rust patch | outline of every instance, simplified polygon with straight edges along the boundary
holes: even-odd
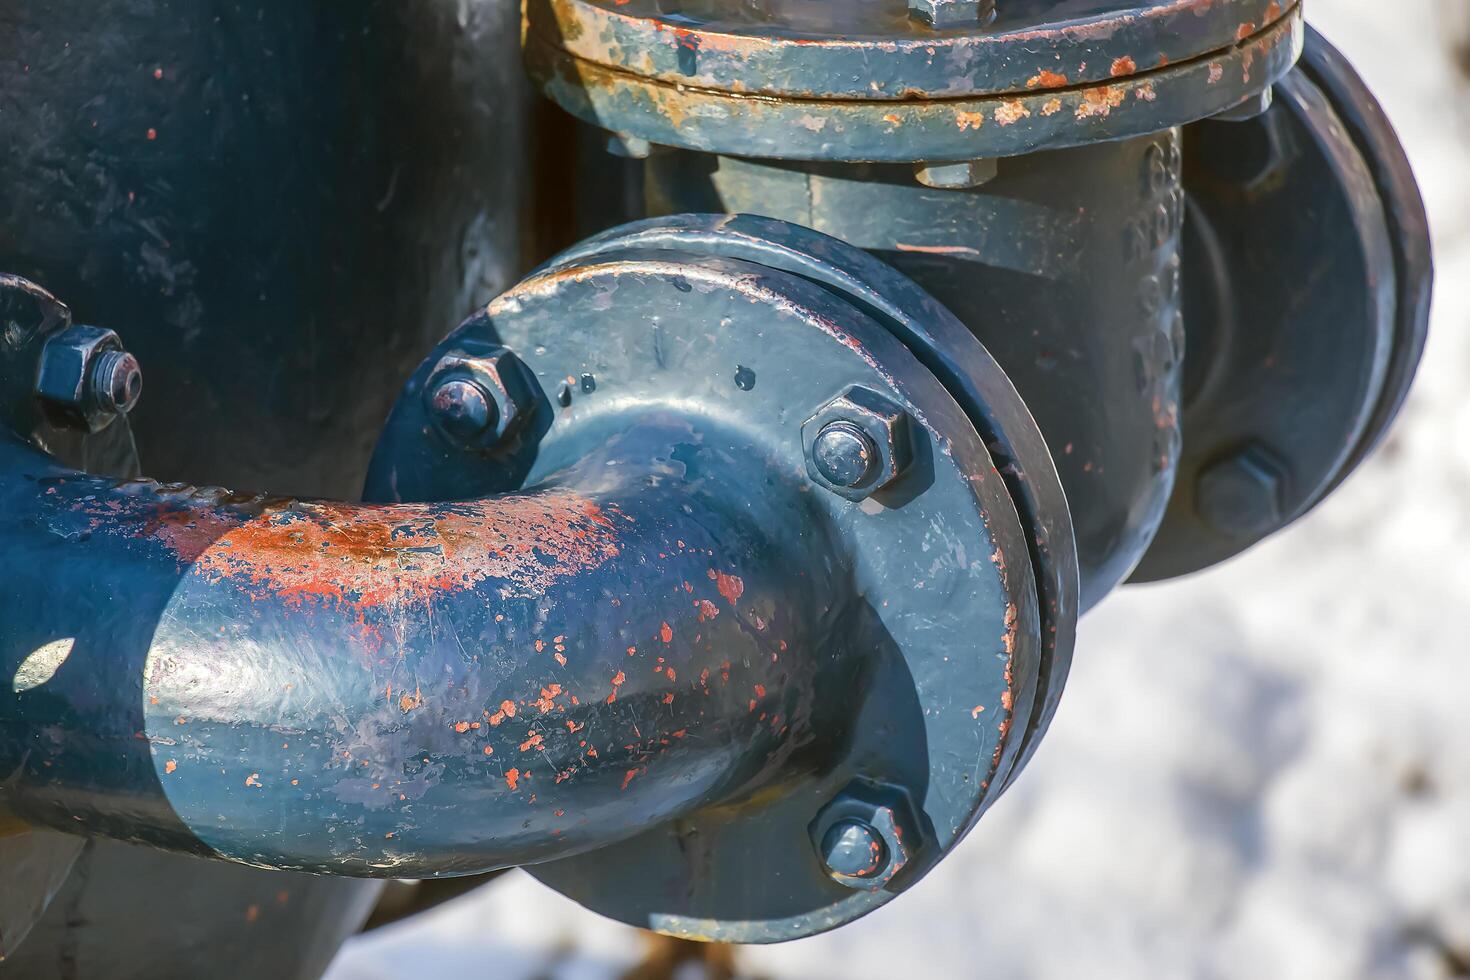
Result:
[[[1067,75],[1046,70],[1042,70],[1035,76],[1028,80],[1026,84],[1028,89],[1041,88],[1045,89],[1066,87],[1069,82]]]
[[[1125,55],[1114,60],[1111,65],[1110,72],[1111,76],[1116,78],[1133,74],[1137,72],[1137,65],[1133,58]]]
[[[287,503],[247,519],[227,511],[161,510],[139,534],[159,541],[194,567],[194,573],[211,581],[233,581],[253,593],[278,597],[294,607],[310,603],[357,611],[427,603],[438,595],[469,589],[488,578],[501,582],[509,594],[538,595],[562,578],[593,568],[619,553],[612,521],[595,502],[571,490],[555,490],[526,496],[494,498],[463,503],[366,506]]]
[[[745,587],[743,581],[739,576],[719,572],[712,569],[708,573],[709,578],[716,583],[717,589],[721,596],[727,600],[731,606],[735,605],[744,592]]]

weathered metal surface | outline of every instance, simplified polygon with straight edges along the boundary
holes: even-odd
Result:
[[[1237,123],[1207,122],[1186,130],[1186,187],[1190,201],[1185,268],[1188,346],[1183,458],[1168,516],[1135,578],[1150,581],[1191,572],[1229,558],[1286,526],[1316,505],[1360,463],[1397,413],[1423,349],[1431,271],[1427,227],[1406,159],[1370,96],[1321,37],[1312,33],[1305,63],[1277,85],[1274,107],[1256,119]],[[1359,121],[1345,126],[1341,110]]]
[[[63,839],[86,844],[68,879],[20,948],[0,964],[0,978],[7,980],[77,980],[82,977],[115,980],[196,980],[200,977],[260,978],[264,980],[315,980],[323,974],[342,943],[360,928],[377,898],[379,883],[338,877],[264,871],[230,863],[162,852],[154,849],[67,835]]]
[[[0,182],[0,268],[27,277],[66,297],[80,321],[116,329],[143,365],[150,389],[131,421],[148,470],[174,479],[291,493],[353,497],[394,392],[448,325],[516,280],[532,264],[523,260],[527,156],[504,147],[529,144],[528,89],[519,64],[519,4],[512,0],[434,0],[323,5],[281,0],[246,5],[230,0],[32,0],[0,8],[0,113],[6,133],[5,179]]]
[[[1148,548],[1170,497],[1180,447],[1178,406],[1185,331],[1179,314],[1180,272],[1177,248],[1183,212],[1178,135],[1167,134],[1001,161],[997,177],[977,189],[945,190],[921,186],[906,167],[890,165],[790,164],[666,151],[647,162],[649,205],[656,212],[720,210],[755,211],[803,224],[868,250],[911,277],[957,316],[994,356],[1040,426],[1067,492],[1081,573],[1081,609],[1090,608],[1128,575]],[[954,350],[957,340],[948,335],[937,348]]]
[[[530,0],[527,6],[530,42],[551,45],[579,60],[667,84],[775,98],[891,101],[1013,94],[1110,82],[1223,51],[1293,15],[1296,0],[1088,0],[1060,4],[1052,0],[1010,0],[997,6],[996,20],[983,26],[977,17],[938,31],[912,16],[907,0],[746,0]]]
[[[687,84],[575,58],[561,48],[531,40],[526,49],[528,67],[549,96],[578,118],[655,143],[708,152],[777,159],[890,162],[951,161],[1009,156],[1147,134],[1215,114],[1260,92],[1288,71],[1300,52],[1302,29],[1301,9],[1295,6],[1268,25],[1231,38],[1227,47],[1204,56],[1139,71],[1128,70],[1093,84],[1020,85],[1004,94],[970,94],[892,98],[814,98],[793,93],[759,94]],[[867,64],[884,65],[887,52],[880,43],[867,53]],[[1039,79],[1050,66],[1043,58],[1028,69]],[[795,45],[795,50],[816,57],[822,45]]]
[[[530,484],[651,411],[671,410],[725,425],[752,473],[719,493],[759,484],[776,493],[780,476],[808,483],[801,424],[833,396],[859,384],[903,407],[914,423],[914,464],[893,483],[858,502],[812,487],[802,495],[816,511],[802,536],[829,531],[831,572],[852,590],[853,602],[826,616],[844,624],[825,646],[771,650],[777,657],[857,658],[862,668],[847,682],[819,688],[835,717],[803,748],[801,768],[757,790],[661,824],[626,843],[531,867],[535,875],[605,915],[679,935],[770,942],[830,928],[879,906],[916,881],[962,837],[1016,769],[1034,729],[1043,665],[1055,670],[1041,624],[1072,596],[1038,592],[1029,555],[1039,531],[1019,519],[1009,487],[963,409],[909,351],[882,309],[922,309],[932,302],[915,288],[892,302],[856,271],[881,265],[853,248],[780,222],[688,217],[614,231],[564,255],[463,326],[444,347],[475,340],[515,348],[549,395],[533,461],[462,452],[426,422],[419,392],[428,369],[410,381],[381,444],[369,495],[412,500],[482,492],[514,479]],[[922,837],[903,873],[876,890],[851,890],[831,880],[808,830],[816,815],[857,777],[903,786],[919,806]],[[1003,445],[1041,445],[1013,390],[992,382],[987,392],[1007,399],[993,411],[1010,423]],[[776,626],[761,612],[743,627],[765,636]],[[1049,576],[1066,560],[1066,543],[1054,540]],[[1049,467],[1041,460],[1020,459],[1016,475]],[[757,716],[767,711],[757,690],[745,708]],[[758,241],[761,226],[775,230],[775,240]],[[864,287],[879,300],[859,306]],[[1059,626],[1070,647],[1071,619]]]
[[[959,319],[909,278],[864,251],[801,226],[752,215],[685,215],[651,219],[589,239],[560,256],[559,264],[586,261],[612,247],[707,253],[743,259],[799,275],[845,297],[899,339],[959,404],[984,441],[1028,533],[1031,564],[1037,584],[1042,645],[1037,684],[1037,703],[1023,737],[1021,754],[1011,778],[1018,774],[1037,746],[1056,710],[1071,662],[1079,604],[1078,559],[1071,513],[1057,470],[1032,417],[1006,373]]]

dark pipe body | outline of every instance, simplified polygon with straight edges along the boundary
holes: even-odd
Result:
[[[1178,132],[1000,160],[998,177],[975,189],[935,189],[919,185],[910,166],[762,161],[660,149],[646,163],[648,207],[653,214],[714,211],[749,212],[796,222],[865,248],[911,277],[962,320],[1004,368],[1044,434],[1067,494],[1076,535],[1084,612],[1125,579],[1154,538],[1171,491],[1180,449],[1179,392],[1184,336],[1179,307],[1178,237],[1183,210]]]
[[[9,445],[0,457],[0,531],[16,564],[35,570],[0,597],[7,633],[0,661],[12,682],[0,728],[5,803],[33,823],[276,868],[388,878],[473,872],[574,854],[766,784],[842,737],[841,713],[818,702],[816,686],[852,683],[856,667],[842,636],[844,582],[815,509],[711,433],[651,418],[531,491],[458,503],[364,506],[251,497],[143,483],[117,485],[61,470],[30,451]]]

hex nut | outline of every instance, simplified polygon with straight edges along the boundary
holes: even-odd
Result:
[[[1289,478],[1287,465],[1273,452],[1260,444],[1251,444],[1212,463],[1198,474],[1195,489],[1195,509],[1200,518],[1216,531],[1234,537],[1255,537],[1264,535],[1281,527],[1285,519]]]
[[[950,190],[972,189],[990,183],[998,174],[998,162],[994,159],[979,159],[952,163],[921,163],[915,166],[915,179],[922,185],[933,189]]]
[[[910,17],[937,29],[963,27],[978,27],[988,25],[995,15],[996,0],[909,0],[908,6]]]
[[[136,360],[125,352],[116,333],[107,329],[84,325],[72,325],[47,341],[41,355],[35,391],[57,424],[93,433],[99,432],[121,414],[126,414],[136,402],[141,386]]]
[[[917,812],[909,793],[899,786],[860,779],[850,783],[821,810],[809,825],[808,829],[814,851],[826,872],[835,882],[857,890],[878,890],[889,886],[913,861],[925,842]],[[864,835],[838,834],[833,830],[860,830],[877,836],[872,848],[873,864],[856,874],[844,873],[829,853],[842,836],[856,836],[861,840]]]
[[[467,344],[445,354],[435,365],[424,388],[425,407],[437,427],[450,441],[486,449],[500,445],[522,426],[534,407],[531,385],[527,379],[527,368],[509,348],[488,344]],[[434,406],[434,396],[440,386],[458,380],[469,382],[488,395],[494,404],[494,423],[476,434],[456,425],[445,426]]]
[[[898,480],[913,463],[913,421],[905,410],[885,396],[862,386],[854,385],[820,407],[802,426],[802,440],[808,475],[816,483],[848,500],[861,501]],[[839,485],[828,478],[817,464],[817,438],[834,423],[848,423],[861,430],[871,441],[877,452],[877,459],[852,486]]]

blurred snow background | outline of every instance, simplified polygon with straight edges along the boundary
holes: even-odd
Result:
[[[1407,145],[1432,215],[1439,275],[1431,339],[1417,388],[1389,443],[1337,495],[1294,529],[1227,565],[1183,582],[1120,591],[1082,624],[1077,661],[1057,722],[1031,768],[952,857],[899,901],[851,926],[807,941],[735,952],[737,975],[768,978],[1011,977],[1389,978],[1470,976],[1470,497],[1470,347],[1465,332],[1470,295],[1470,0],[1308,0],[1310,20],[1346,53],[1376,91]],[[447,975],[546,980],[610,980],[635,966],[648,950],[645,936],[580,909],[518,871],[424,916],[354,939],[340,954],[327,980],[366,980]],[[686,965],[679,980],[705,974]]]

